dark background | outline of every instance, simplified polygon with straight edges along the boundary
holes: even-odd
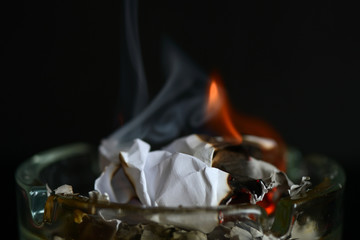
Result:
[[[351,236],[356,228],[354,218],[357,213],[356,200],[357,179],[360,156],[358,149],[359,137],[358,90],[360,41],[358,33],[359,14],[356,7],[340,1],[317,1],[309,3],[294,1],[252,1],[246,4],[239,1],[186,1],[168,2],[140,1],[139,8],[140,35],[145,68],[151,96],[155,96],[164,80],[161,76],[159,50],[162,36],[167,35],[206,72],[216,69],[222,76],[233,104],[240,111],[257,116],[267,121],[281,133],[287,143],[297,147],[305,153],[321,153],[336,159],[345,169],[347,176],[344,203],[344,236]],[[121,31],[123,7],[121,1],[88,1],[84,3],[68,1],[36,1],[32,2],[12,2],[2,7],[3,25],[3,59],[1,89],[2,146],[1,157],[6,197],[11,212],[8,223],[16,231],[14,171],[20,163],[39,151],[72,142],[84,141],[96,145],[130,116],[118,109],[122,37]]]

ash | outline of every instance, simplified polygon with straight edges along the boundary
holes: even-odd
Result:
[[[200,231],[192,230],[185,230],[172,225],[148,225],[140,224],[132,226],[122,222],[116,235],[116,239],[131,240],[204,240],[242,240],[253,239],[258,240],[277,239],[264,235],[262,232],[252,221],[245,222],[239,221],[228,222],[215,228],[212,232],[206,234]]]

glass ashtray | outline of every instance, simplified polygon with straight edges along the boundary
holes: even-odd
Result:
[[[98,164],[98,155],[97,148],[83,143],[78,143],[52,149],[38,154],[22,163],[16,171],[18,220],[19,233],[20,239],[139,239],[143,240],[150,239],[232,239],[342,239],[342,204],[345,176],[343,169],[333,160],[321,155],[314,155],[303,157],[300,152],[295,149],[288,149],[287,166],[287,175],[292,181],[297,182],[301,181],[302,176],[310,176],[312,184],[311,189],[302,196],[295,199],[284,197],[277,203],[275,212],[269,216],[262,207],[257,205],[245,204],[211,207],[179,207],[175,208],[159,207],[146,207],[114,203],[107,201],[100,195],[93,191],[95,179],[101,174]],[[49,189],[54,189],[65,184],[71,185],[77,194],[65,195],[49,195]]]

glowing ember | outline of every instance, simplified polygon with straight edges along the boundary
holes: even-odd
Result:
[[[258,205],[264,208],[268,215],[270,215],[274,213],[276,207],[276,203],[273,198],[274,198],[274,195],[277,189],[276,188],[272,188],[274,189],[269,190],[269,192],[265,195],[263,200],[258,202],[257,201],[257,206]]]

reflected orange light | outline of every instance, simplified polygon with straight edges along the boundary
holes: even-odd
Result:
[[[267,193],[262,201],[255,203],[258,205],[264,208],[267,214],[270,215],[274,213],[276,208],[276,202],[274,198],[274,193],[276,192],[276,188],[273,188]]]

